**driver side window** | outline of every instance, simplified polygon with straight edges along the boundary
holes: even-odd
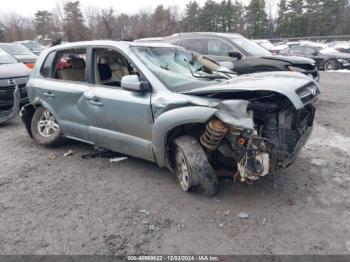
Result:
[[[138,74],[135,69],[129,61],[120,53],[115,50],[106,48],[99,48],[94,50],[94,74],[95,84],[108,86],[121,87],[121,80],[123,76],[129,75],[133,75]]]
[[[236,51],[232,46],[225,42],[221,40],[217,39],[209,39],[208,42],[208,53],[209,55],[218,56],[228,56],[229,54],[229,52]]]
[[[291,49],[291,53],[294,54],[303,54],[304,52],[304,47],[298,46],[299,47],[295,47]]]

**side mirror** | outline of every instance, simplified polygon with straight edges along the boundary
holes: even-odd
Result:
[[[315,56],[319,55],[319,52],[318,51],[315,51],[311,54]]]
[[[121,82],[121,87],[128,90],[137,91],[142,91],[149,90],[149,83],[144,81],[140,81],[139,76],[137,75],[126,75],[122,77]]]
[[[242,54],[238,52],[233,51],[228,53],[229,57],[236,58],[239,60],[242,58]]]

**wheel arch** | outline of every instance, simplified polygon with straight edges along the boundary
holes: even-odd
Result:
[[[167,148],[172,140],[180,134],[184,134],[183,130],[186,130],[186,127],[192,127],[194,126],[203,127],[213,116],[218,109],[205,107],[195,106],[189,106],[168,111],[162,114],[155,120],[152,132],[153,150],[157,164],[161,167],[166,167],[171,169]]]

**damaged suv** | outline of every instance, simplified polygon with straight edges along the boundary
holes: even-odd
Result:
[[[300,73],[286,72],[274,72],[237,76],[214,61],[181,48],[165,43],[147,43],[103,41],[93,41],[62,45],[45,50],[38,60],[27,86],[30,103],[21,109],[21,117],[30,135],[37,143],[45,145],[57,143],[62,136],[93,144],[114,151],[155,162],[161,167],[166,167],[176,174],[183,190],[188,191],[192,188],[197,187],[210,197],[218,191],[218,171],[225,170],[241,182],[250,182],[289,166],[295,159],[312,132],[315,113],[313,103],[319,96],[319,86],[314,80]]]

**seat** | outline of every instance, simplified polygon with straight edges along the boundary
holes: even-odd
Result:
[[[121,81],[121,78],[126,75],[129,75],[129,71],[127,65],[124,64],[121,60],[122,59],[118,59],[118,61],[110,64],[110,67],[112,71],[112,79],[115,81]]]
[[[97,66],[98,71],[101,84],[102,83],[108,82],[111,79],[112,75],[112,71],[108,63],[108,59],[105,57],[99,57],[99,60]]]
[[[85,81],[85,70],[86,64],[83,58],[73,58],[69,60],[70,65],[71,63],[71,68],[64,68],[61,70],[57,71],[58,77],[59,79],[73,81]]]

